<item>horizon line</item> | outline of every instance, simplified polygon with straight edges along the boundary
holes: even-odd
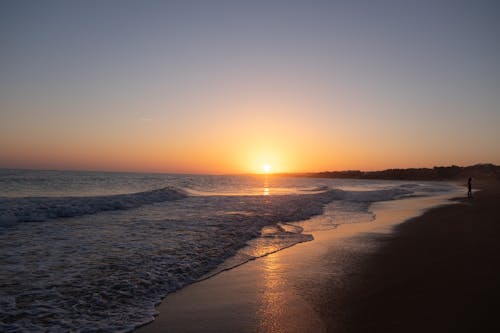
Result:
[[[11,170],[34,171],[48,171],[71,172],[109,173],[147,174],[160,174],[183,175],[226,176],[249,176],[258,175],[256,176],[267,175],[281,176],[294,175],[319,174],[324,173],[347,172],[379,172],[393,170],[429,169],[437,168],[458,167],[463,168],[488,165],[496,167],[500,167],[500,166],[493,163],[487,163],[482,162],[469,165],[459,165],[455,164],[445,165],[436,165],[429,167],[405,167],[407,168],[396,167],[374,170],[351,169],[337,170],[307,171],[281,172],[271,172],[267,173],[261,172],[221,173],[200,173],[196,172],[156,171],[112,170],[85,169],[47,168],[41,168],[39,169],[26,167],[4,167],[0,166],[0,170]]]

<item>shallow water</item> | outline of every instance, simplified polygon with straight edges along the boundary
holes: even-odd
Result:
[[[0,172],[0,217],[4,223],[0,227],[0,331],[127,331],[152,320],[155,313],[154,305],[169,293],[208,274],[212,274],[300,242],[312,240],[310,233],[315,230],[332,229],[341,224],[373,220],[374,216],[369,210],[370,203],[415,195],[433,195],[451,190],[453,186],[441,183],[390,182],[273,177],[161,175],[18,171],[10,170]],[[165,188],[158,193],[152,194],[156,188]]]

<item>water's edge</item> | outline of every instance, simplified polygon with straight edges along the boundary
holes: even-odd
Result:
[[[154,306],[158,309],[162,302],[172,294],[176,293],[193,284],[197,284],[216,277],[221,274],[241,267],[248,263],[288,249],[302,243],[311,242],[315,240],[313,233],[331,232],[338,227],[342,228],[342,224],[338,224],[328,230],[323,230],[319,229],[307,234],[308,238],[267,253],[262,255],[249,258],[246,260],[233,265],[226,263],[234,258],[238,253],[234,254],[228,258],[221,264],[197,280],[190,283],[184,286],[180,289],[168,294],[159,302]],[[421,216],[430,210],[443,206],[457,204],[454,200],[459,195],[457,190],[455,192],[428,197],[430,203],[402,219],[396,224],[391,226],[391,228]],[[411,196],[402,195],[401,197],[387,200],[388,201],[375,201],[370,203],[367,207],[367,211],[373,218],[363,221],[359,221],[359,223],[377,223],[377,217],[375,212],[381,209],[380,206],[389,203],[395,204],[400,200],[418,200],[424,197],[419,195]],[[291,225],[296,226],[322,215],[324,212],[323,210],[321,213],[311,216],[305,220],[291,222]],[[132,332],[149,325],[157,319],[161,314],[158,310],[153,320],[137,326]],[[322,209],[329,204],[324,203]],[[221,265],[225,268],[220,269]]]

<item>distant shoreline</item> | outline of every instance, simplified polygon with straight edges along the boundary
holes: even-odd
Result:
[[[477,164],[472,166],[462,167],[453,165],[445,167],[422,168],[388,169],[380,171],[365,171],[355,170],[300,173],[281,174],[279,175],[287,176],[319,178],[338,178],[361,179],[388,180],[423,180],[427,181],[460,180],[466,179],[470,177],[474,179],[495,179],[500,180],[500,166],[492,164]]]

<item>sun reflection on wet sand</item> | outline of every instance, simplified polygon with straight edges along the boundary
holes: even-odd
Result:
[[[320,333],[325,331],[323,324],[314,311],[304,298],[300,296],[301,293],[296,289],[297,285],[291,277],[290,270],[297,264],[293,260],[293,256],[289,257],[282,252],[278,252],[262,258],[262,270],[260,275],[262,279],[260,286],[261,290],[256,314],[257,324],[256,331],[260,333],[289,333],[316,332]]]
[[[375,250],[375,245],[370,239],[377,233],[389,233],[392,228],[403,220],[416,215],[425,207],[430,207],[443,202],[445,196],[438,198],[411,198],[374,204],[371,208],[377,217],[376,222],[345,224],[337,229],[319,231],[314,233],[315,241],[302,243],[281,251],[262,257],[198,283],[194,283],[167,297],[159,307],[160,316],[152,323],[138,330],[142,333],[165,332],[249,332],[272,333],[299,333],[306,332],[323,333],[328,331],[317,306],[328,304],[333,291],[344,288],[352,274],[358,274],[360,268],[358,259]],[[265,242],[256,248],[256,254],[269,251]],[[335,311],[335,304],[332,304],[328,311]],[[262,233],[273,232],[271,226]],[[456,194],[447,194],[447,200]],[[359,238],[362,232],[366,237]]]
[[[264,289],[261,306],[258,311],[258,316],[260,319],[258,332],[266,333],[277,332],[284,332],[283,324],[284,307],[286,300],[286,296],[284,292],[286,289],[285,282],[281,277],[280,270],[282,269],[282,265],[277,261],[275,256],[271,255],[265,258],[264,271],[264,283],[263,285]]]

